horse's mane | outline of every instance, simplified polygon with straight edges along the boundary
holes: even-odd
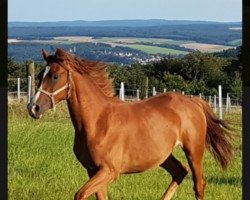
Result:
[[[71,69],[76,71],[81,74],[88,74],[96,84],[107,97],[113,97],[115,93],[114,89],[112,84],[113,80],[108,78],[108,75],[106,71],[107,67],[105,63],[97,61],[92,61],[85,59],[81,58],[66,52],[61,49],[57,48],[55,55],[50,55],[45,51],[43,51],[43,56],[47,63],[51,63],[56,62],[62,66],[66,65],[65,64],[64,61],[66,61],[69,65]]]
[[[91,61],[74,56],[70,56],[72,55],[68,56],[72,59],[68,59],[72,68],[81,74],[88,74],[93,80],[101,90],[107,97],[113,97],[115,93],[114,92],[113,83],[112,85],[113,80],[108,78],[108,75],[106,71],[107,66],[105,63],[101,62]]]

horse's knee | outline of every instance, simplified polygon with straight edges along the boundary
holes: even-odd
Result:
[[[179,168],[176,168],[175,173],[170,174],[172,175],[172,179],[178,183],[179,184],[180,184],[188,173],[188,168],[184,165],[180,164],[182,165],[179,165]]]

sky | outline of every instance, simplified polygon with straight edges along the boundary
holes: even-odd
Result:
[[[8,21],[30,21],[34,22],[55,21],[62,21],[85,20],[89,21],[106,20],[135,19],[155,19],[178,20],[198,20],[226,22],[231,22],[242,21],[242,0],[63,0],[8,0]]]

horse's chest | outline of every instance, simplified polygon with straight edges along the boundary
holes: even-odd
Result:
[[[74,147],[74,153],[79,162],[85,167],[85,168],[90,169],[95,167],[95,165],[89,151],[87,143],[85,139],[81,137],[77,136],[75,136]]]

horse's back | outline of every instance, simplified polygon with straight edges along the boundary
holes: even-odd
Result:
[[[121,104],[117,107],[113,109],[115,114],[110,118],[112,118],[111,123],[116,122],[117,126],[123,126],[122,130],[136,132],[144,132],[148,131],[153,134],[158,131],[158,135],[160,134],[165,134],[167,130],[175,133],[175,135],[182,134],[183,132],[204,130],[206,126],[206,119],[203,108],[199,101],[197,101],[195,97],[186,96],[175,92],[168,92],[170,93],[165,93],[149,98],[145,100],[134,103],[127,103]]]

